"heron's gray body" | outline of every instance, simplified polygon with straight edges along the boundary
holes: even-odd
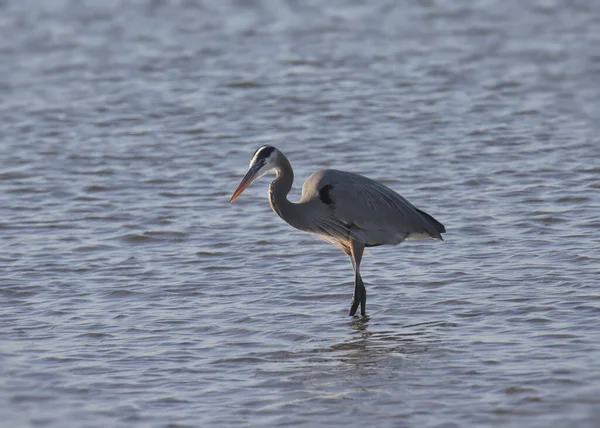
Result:
[[[286,198],[293,184],[294,174],[288,159],[278,150],[270,146],[263,146],[256,151],[251,161],[248,172],[232,196],[230,203],[254,180],[271,169],[275,169],[276,178],[269,187],[269,199],[272,209],[286,222],[296,228],[319,236],[336,244],[350,256],[355,274],[355,292],[350,315],[354,315],[360,303],[361,315],[365,315],[366,293],[359,271],[363,252],[365,247],[389,244],[397,244],[408,238],[429,238],[442,240],[441,234],[445,232],[445,227],[431,216],[415,207],[403,197],[384,185],[359,174],[331,169],[320,170],[311,175],[303,184],[301,200],[297,203],[291,202]]]
[[[413,205],[400,195],[382,184],[359,174],[331,169],[323,169],[313,174],[304,182],[300,204],[311,204],[312,211],[321,213],[320,220],[327,219],[326,223],[344,226],[340,234],[339,226],[325,232],[326,236],[332,232],[334,238],[342,240],[349,239],[357,240],[368,246],[388,244],[397,244],[408,238],[427,238],[442,239],[440,232],[432,221],[422,215]],[[329,195],[325,202],[322,197],[323,193]]]

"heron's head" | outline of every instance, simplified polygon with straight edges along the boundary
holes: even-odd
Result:
[[[256,150],[250,162],[248,170],[230,199],[230,204],[254,181],[276,167],[278,163],[280,152],[275,147],[269,146],[262,146]]]

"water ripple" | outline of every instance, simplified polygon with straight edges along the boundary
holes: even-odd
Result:
[[[0,72],[1,112],[0,229],[2,357],[0,398],[9,404],[0,413],[9,426],[170,426],[297,426],[369,424],[379,426],[595,426],[599,425],[600,357],[597,236],[599,134],[597,30],[600,12],[594,1],[567,5],[557,2],[417,2],[401,6],[363,2],[265,2],[207,1],[127,3],[111,0],[93,5],[37,2],[0,2]],[[447,224],[445,242],[408,242],[400,246],[373,248],[361,267],[369,294],[369,318],[347,318],[353,275],[347,256],[324,242],[290,228],[268,208],[267,177],[254,183],[233,206],[227,203],[255,148],[266,143],[276,145],[290,157],[297,178],[290,199],[299,200],[302,181],[318,168],[330,167],[364,173],[390,186]]]

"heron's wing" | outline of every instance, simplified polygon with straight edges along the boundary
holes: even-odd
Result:
[[[326,194],[330,199],[330,208],[337,219],[347,225],[355,239],[359,239],[369,245],[397,243],[409,237],[431,237],[435,239],[442,239],[440,234],[443,230],[443,226],[432,217],[417,209],[403,197],[384,185],[361,175],[328,169],[328,173],[319,184],[328,186]]]

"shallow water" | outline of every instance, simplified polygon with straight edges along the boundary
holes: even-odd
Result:
[[[394,6],[396,2],[195,1],[93,2],[32,1],[0,3],[0,229],[1,415],[4,426],[345,426],[349,425],[443,427],[465,426],[594,427],[600,425],[600,296],[598,292],[600,205],[600,7],[589,1],[420,1]],[[270,210],[266,196],[268,176],[253,184],[232,206],[227,203],[255,149],[262,144],[274,144],[288,155],[298,177],[290,199],[298,200],[302,181],[318,168],[329,167],[360,172],[385,183],[446,224],[445,242],[408,242],[400,246],[372,248],[361,269],[369,297],[367,319],[347,317],[352,291],[352,269],[345,255],[329,244],[290,228]]]

